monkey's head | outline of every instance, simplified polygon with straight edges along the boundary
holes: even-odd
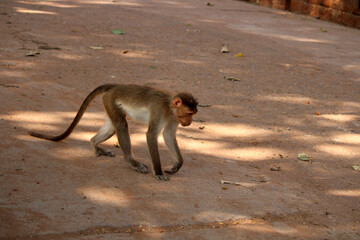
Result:
[[[192,119],[193,115],[197,113],[197,107],[198,103],[196,99],[189,93],[179,93],[174,96],[174,97],[171,103],[171,104],[174,109],[174,114],[176,118],[177,121],[183,126],[188,126],[192,123]]]

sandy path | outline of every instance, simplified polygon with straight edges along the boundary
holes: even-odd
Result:
[[[0,239],[131,239],[135,238],[196,239],[360,239],[360,175],[351,166],[360,163],[360,31],[304,16],[257,6],[238,1],[222,0],[211,1],[214,6],[207,6],[207,1],[114,0],[24,1],[2,0],[0,4],[0,109],[1,116],[0,169]],[[102,107],[99,99],[91,106],[73,135],[59,144],[32,138],[25,133],[29,129],[59,134],[67,127],[85,96],[98,85],[109,82],[144,84],[173,91],[190,91],[203,103],[212,107],[202,107],[196,117],[199,121],[186,128],[179,128],[178,139],[185,161],[184,167],[167,182],[157,181],[152,174],[142,175],[131,170],[124,163],[120,149],[114,148],[115,137],[103,145],[116,153],[117,158],[95,157],[88,142],[103,123]],[[145,139],[146,126],[130,121],[134,155],[140,161],[150,165]],[[161,153],[164,169],[173,165],[161,138]],[[312,163],[297,160],[297,154],[303,152],[310,156]],[[220,179],[241,182],[240,186],[220,184]],[[122,29],[125,35],[113,35],[111,29]],[[231,51],[226,54],[219,53],[224,43]],[[33,57],[24,56],[31,51],[41,52]],[[227,81],[225,77],[233,77],[241,81]],[[281,171],[272,171],[276,164]],[[244,57],[234,57],[241,52]]]

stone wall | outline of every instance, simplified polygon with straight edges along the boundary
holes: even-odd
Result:
[[[338,23],[348,26],[358,28],[360,29],[360,0],[244,0],[246,1],[258,4],[264,6],[270,7],[283,10],[287,10],[298,13],[309,15],[319,19],[321,19]]]

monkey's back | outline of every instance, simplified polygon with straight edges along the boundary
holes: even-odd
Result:
[[[155,113],[163,112],[160,115],[166,115],[170,114],[171,94],[162,90],[159,90],[148,86],[144,86],[132,84],[114,84],[103,96],[103,101],[104,105],[114,105],[122,109],[127,115],[133,119],[138,121],[145,122],[150,118],[150,115],[159,115]]]

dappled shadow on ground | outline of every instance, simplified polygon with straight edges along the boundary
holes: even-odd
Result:
[[[182,3],[178,1],[59,1],[51,2],[17,1],[4,3],[1,7],[1,23],[6,37],[0,41],[3,46],[1,50],[1,101],[7,104],[1,105],[2,164],[0,176],[5,184],[1,192],[1,217],[6,224],[2,228],[2,237],[44,236],[50,238],[82,235],[109,234],[143,231],[144,236],[154,238],[177,231],[187,229],[189,236],[195,228],[200,231],[234,225],[231,230],[277,237],[311,237],[309,230],[321,237],[354,238],[359,227],[356,222],[359,211],[355,206],[360,199],[358,174],[350,168],[360,158],[359,89],[354,74],[339,66],[335,67],[311,58],[295,48],[278,49],[287,41],[315,44],[337,44],[332,41],[311,37],[304,37],[309,42],[279,34],[275,42],[273,33],[259,35],[242,27],[241,32],[220,30],[227,19],[217,19],[213,16],[199,19],[189,15],[186,20],[180,17],[164,17],[157,14],[161,9],[168,8],[168,14],[177,11],[199,11],[199,3]],[[167,182],[157,181],[151,174],[143,175],[130,170],[123,160],[121,151],[113,146],[117,141],[113,137],[104,147],[115,150],[116,158],[94,157],[88,141],[102,125],[104,116],[99,97],[90,107],[73,135],[58,144],[27,136],[27,129],[57,134],[62,132],[68,126],[85,96],[96,86],[109,82],[145,84],[169,90],[190,91],[199,98],[200,103],[212,105],[199,110],[195,121],[190,127],[178,129],[178,140],[186,161],[182,169]],[[130,121],[134,156],[140,161],[150,165],[145,139],[146,126]],[[239,59],[219,53],[218,47],[225,42],[236,52],[244,52],[244,58]],[[160,140],[164,170],[172,166],[170,155]],[[38,50],[41,45],[60,49],[41,50],[41,55],[32,58],[23,56],[30,51]],[[300,161],[296,155],[302,151],[312,157],[312,163]],[[239,182],[241,186],[222,186],[219,179]],[[117,36],[110,33],[113,28],[124,28],[125,35]],[[289,224],[287,231],[275,227],[279,221]],[[225,76],[241,78],[240,82],[226,81]],[[280,166],[280,171],[272,171],[275,165]]]

